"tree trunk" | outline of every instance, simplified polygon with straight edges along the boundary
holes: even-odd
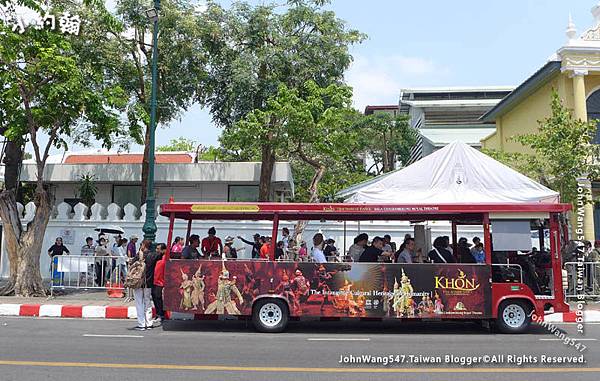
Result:
[[[51,211],[49,194],[43,189],[38,189],[35,196],[36,210],[33,220],[28,223],[27,231],[23,232],[20,218],[17,211],[15,194],[14,190],[6,190],[0,193],[0,217],[3,221],[4,235],[10,262],[10,275],[8,285],[1,290],[0,294],[13,294],[26,297],[35,296],[46,296],[46,291],[43,285],[40,269],[40,258],[43,240],[38,237],[44,237]]]
[[[142,205],[146,202],[147,194],[147,187],[146,189],[149,173],[149,161],[150,127],[147,125],[144,140],[144,150],[142,163],[141,182],[141,196],[140,205]]]
[[[275,154],[273,149],[268,145],[262,145],[262,152],[261,169],[259,187],[259,201],[269,201],[271,194],[271,181],[274,168],[275,160]]]
[[[19,183],[19,174],[22,162],[23,156],[23,148],[22,143],[18,142],[14,142],[9,140],[6,144],[5,151],[3,159],[3,163],[5,164],[5,172],[4,177],[5,189],[11,190],[17,190]]]
[[[319,202],[318,186],[326,171],[326,166],[321,165],[317,167],[310,184],[309,189],[310,195],[308,203],[315,203]],[[293,234],[292,238],[297,242],[302,239],[303,233],[309,221],[303,220],[299,220],[295,225]]]

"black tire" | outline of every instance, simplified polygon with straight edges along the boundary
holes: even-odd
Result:
[[[523,333],[528,329],[531,323],[531,313],[532,309],[529,304],[521,300],[506,300],[501,303],[498,309],[498,315],[496,321],[496,325],[500,332],[511,334]]]
[[[263,299],[259,299],[254,305],[253,308],[252,320],[255,327],[259,332],[274,333],[278,333],[284,331],[287,326],[289,318],[289,313],[287,303],[280,299],[274,298],[267,298]]]

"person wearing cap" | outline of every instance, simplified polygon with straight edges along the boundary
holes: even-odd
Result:
[[[238,239],[247,244],[252,246],[252,250],[251,255],[253,259],[257,259],[260,258],[260,253],[261,245],[259,241],[260,239],[260,234],[257,233],[253,235],[254,242],[250,241],[249,241],[240,236],[237,236]]]
[[[470,249],[471,245],[465,237],[461,237],[458,241],[457,250],[458,261],[461,263],[478,263],[473,256]]]
[[[223,252],[223,245],[221,239],[218,237],[216,237],[216,229],[212,226],[208,231],[208,236],[203,239],[201,245],[201,251],[206,259],[220,259]]]
[[[335,242],[334,238],[330,236],[331,237],[328,237],[326,241],[325,240],[326,245],[323,251],[325,256],[328,261],[330,261],[335,257],[338,255],[337,250],[338,249],[334,246]]]
[[[232,245],[235,239],[231,236],[227,236],[225,239],[225,244],[223,248],[223,254],[224,252],[226,258],[231,258],[236,259],[238,258],[237,253],[237,251]]]

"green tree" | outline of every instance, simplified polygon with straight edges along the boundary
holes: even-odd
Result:
[[[396,169],[396,162],[407,163],[410,156],[411,147],[416,143],[416,135],[414,129],[409,126],[409,116],[403,114],[395,116],[388,113],[376,113],[358,118],[357,124],[363,132],[360,136],[363,141],[363,145],[367,154],[374,160],[373,166],[376,170],[376,174],[386,173]]]
[[[22,34],[16,33],[0,23],[0,108],[2,115],[0,119],[0,131],[21,153],[19,157],[14,156],[6,173],[17,172],[22,158],[22,148],[27,140],[31,143],[37,171],[34,196],[36,210],[33,218],[24,230],[17,210],[15,181],[5,181],[6,187],[0,194],[0,216],[3,222],[3,230],[10,263],[10,279],[2,293],[15,293],[22,296],[45,295],[40,270],[40,256],[44,234],[52,209],[52,197],[44,180],[44,171],[51,147],[64,148],[67,138],[81,144],[87,144],[87,135],[77,133],[82,128],[90,131],[90,135],[102,141],[104,146],[110,147],[116,136],[127,135],[120,123],[119,112],[124,109],[127,99],[120,86],[103,80],[106,67],[98,60],[89,60],[90,56],[81,53],[84,47],[91,48],[100,36],[91,34],[84,26],[77,37],[46,29],[29,28]],[[102,2],[87,1],[91,7],[70,3],[52,2],[52,13],[60,13],[66,9],[72,14],[82,15],[92,9],[99,14],[106,14]],[[39,137],[43,134],[47,136],[47,143],[43,144]]]
[[[248,141],[249,136],[228,131],[254,111],[253,119],[263,118],[257,110],[266,110],[270,98],[277,95],[281,84],[291,89],[301,87],[310,79],[321,87],[342,82],[344,72],[351,63],[350,46],[363,40],[365,36],[349,27],[332,12],[324,9],[329,0],[288,0],[283,6],[275,4],[252,6],[244,2],[235,2],[229,10],[211,1],[207,3],[207,10],[200,15],[199,22],[203,27],[203,44],[208,56],[207,74],[203,81],[203,92],[197,95],[199,102],[208,107],[217,125],[224,128],[224,141],[231,142],[233,134],[244,139],[232,144],[240,149],[231,151],[233,155],[244,160],[259,158],[262,162],[259,189],[259,199],[265,202],[270,196],[270,181],[279,146],[279,131],[283,122],[272,118],[254,136],[258,141]]]
[[[533,154],[510,154],[502,152],[486,151],[494,157],[554,190],[560,193],[563,202],[571,203],[575,205],[581,195],[578,192],[578,179],[596,180],[600,174],[600,145],[593,143],[596,134],[598,121],[582,121],[573,117],[571,111],[564,106],[556,91],[553,91],[551,101],[551,116],[539,122],[539,129],[536,133],[512,136],[511,139],[532,150]],[[583,195],[586,202],[591,202],[588,195]]]
[[[95,201],[95,199],[98,189],[95,182],[96,180],[96,175],[87,173],[89,174],[81,175],[80,179],[79,179],[76,192],[77,192],[77,196],[86,206],[91,207]]]
[[[114,18],[118,22],[108,22],[104,15],[92,12],[88,15],[89,27],[98,38],[97,43],[90,52],[103,61],[111,63],[105,74],[104,81],[119,83],[128,97],[126,116],[132,132],[132,141],[144,144],[144,153],[142,167],[142,189],[141,202],[144,203],[146,198],[146,185],[149,168],[149,139],[152,42],[151,38],[152,24],[145,15],[146,10],[153,7],[152,0],[117,0]],[[199,12],[196,2],[189,0],[162,0],[159,13],[158,64],[157,126],[166,126],[178,117],[192,105],[201,80],[205,75],[205,55],[201,42],[201,25],[198,20]],[[108,34],[109,38],[99,38]]]
[[[176,139],[172,139],[168,145],[164,145],[156,147],[156,151],[165,152],[170,152],[181,151],[190,152],[195,151],[198,146],[197,142],[193,140],[184,137],[180,137]]]

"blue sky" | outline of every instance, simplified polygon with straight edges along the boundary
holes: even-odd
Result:
[[[542,65],[566,41],[565,30],[570,12],[579,34],[594,23],[590,10],[598,2],[587,0],[507,0],[499,1],[465,0],[445,1],[423,0],[417,1],[395,0],[334,0],[330,7],[351,26],[367,34],[370,38],[351,50],[355,60],[345,77],[354,90],[355,107],[362,111],[367,104],[395,104],[398,100],[399,89],[403,87],[480,85],[518,85]],[[220,130],[213,125],[209,113],[195,106],[176,121],[157,130],[157,144],[165,144],[171,139],[184,136],[205,145],[216,145]],[[141,150],[140,146],[132,147],[132,151]]]

